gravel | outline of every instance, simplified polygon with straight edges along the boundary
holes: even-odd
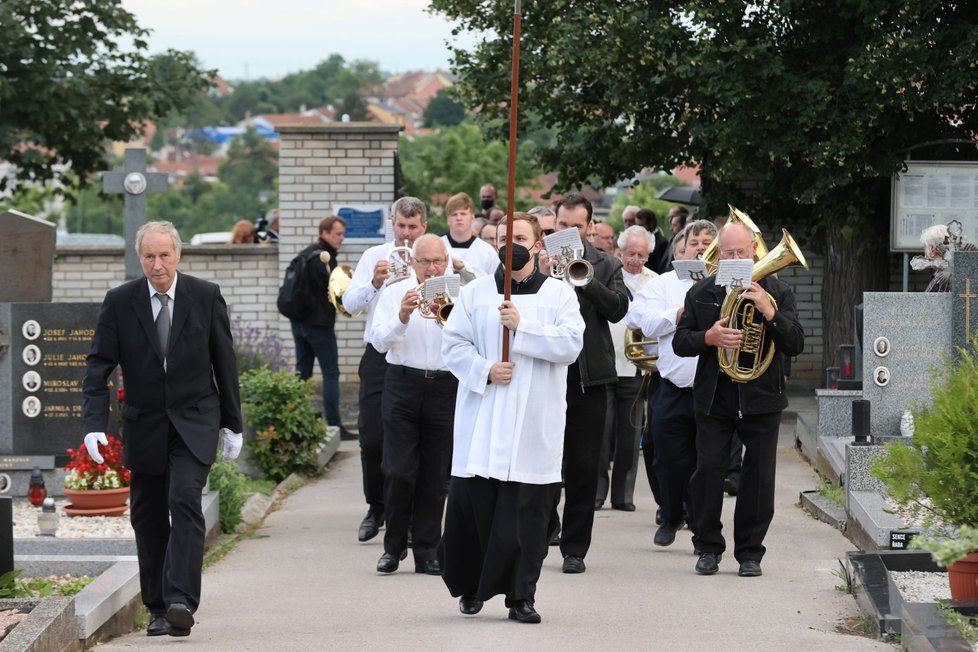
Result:
[[[56,537],[61,538],[109,538],[132,539],[134,535],[129,519],[129,512],[117,517],[91,516],[70,517],[64,513],[63,508],[70,503],[66,500],[56,500],[56,507],[60,517]],[[37,518],[40,508],[33,506],[24,499],[13,500],[14,538],[31,538],[39,535],[37,524]]]
[[[947,572],[933,572],[915,571],[897,572],[891,571],[890,575],[906,602],[911,603],[929,603],[950,599],[950,590]]]

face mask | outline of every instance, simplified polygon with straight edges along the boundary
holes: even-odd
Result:
[[[489,210],[489,209],[493,208],[494,204],[494,200],[490,199],[481,199],[481,206],[484,212]]]
[[[520,270],[530,261],[531,255],[528,249],[520,244],[513,243],[512,263],[511,270],[515,271]],[[505,266],[506,260],[506,247],[504,244],[499,250],[498,254],[501,264]]]

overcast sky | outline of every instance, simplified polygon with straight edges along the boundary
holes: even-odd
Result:
[[[377,61],[384,72],[448,69],[449,53],[444,41],[451,39],[451,24],[442,17],[426,14],[427,0],[234,0],[122,0],[123,6],[136,16],[140,25],[154,31],[149,39],[150,51],[157,52],[169,48],[194,51],[205,68],[217,68],[224,78],[237,79],[280,76],[292,72],[310,69],[333,53],[341,54],[346,60],[363,59]],[[470,46],[473,40],[468,36],[460,45]]]

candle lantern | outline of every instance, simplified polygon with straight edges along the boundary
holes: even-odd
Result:
[[[855,357],[855,346],[850,344],[840,345],[838,349],[839,356],[840,379],[851,380],[855,377],[854,359]]]
[[[54,499],[51,497],[46,497],[43,501],[41,510],[38,514],[38,528],[40,536],[55,536],[58,527],[59,519]]]
[[[825,386],[826,389],[838,389],[838,383],[840,371],[840,367],[826,367]]]
[[[47,494],[43,476],[39,467],[33,467],[29,482],[27,497],[29,501],[33,506],[37,507],[41,506]]]

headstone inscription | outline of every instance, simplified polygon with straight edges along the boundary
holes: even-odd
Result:
[[[103,193],[124,193],[125,273],[126,279],[138,278],[142,273],[135,247],[136,232],[146,222],[147,202],[147,193],[164,192],[168,185],[168,176],[163,173],[147,173],[146,168],[146,150],[141,148],[127,148],[125,152],[123,170],[103,173]]]
[[[900,421],[905,409],[930,405],[933,373],[942,366],[943,356],[951,351],[951,293],[864,293],[863,384],[863,398],[871,401],[871,432],[874,443],[883,443],[900,437]]]
[[[15,210],[10,210],[0,214],[0,222],[3,228],[3,239],[0,245],[0,277],[3,281],[0,285],[0,302],[35,301],[52,301],[52,264],[56,243],[56,228],[54,224]]]

